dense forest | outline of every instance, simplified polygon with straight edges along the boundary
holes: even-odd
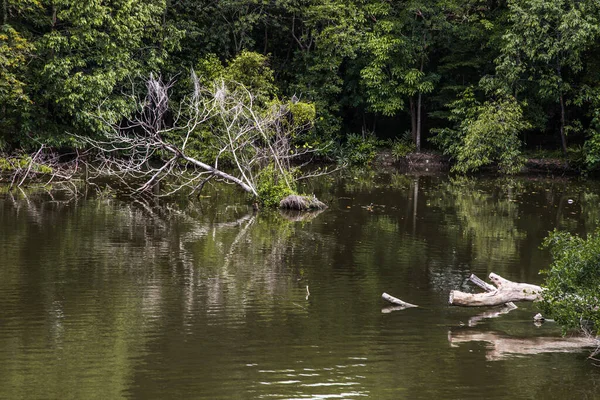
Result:
[[[551,150],[587,170],[600,164],[600,2],[591,0],[205,0],[2,0],[0,44],[0,151],[34,151],[41,143],[59,150],[78,146],[76,137],[101,135],[104,129],[99,115],[114,121],[127,118],[136,111],[126,99],[132,88],[152,74],[169,81],[172,101],[182,100],[189,89],[192,70],[204,81],[222,77],[241,83],[266,103],[275,99],[293,99],[314,107],[313,123],[302,140],[303,146],[335,145],[323,147],[322,155],[334,158],[345,152],[349,161],[357,160],[376,143],[386,140],[399,154],[424,149],[441,151],[454,161],[455,170],[466,172],[490,164],[509,174],[521,168],[524,150]]]

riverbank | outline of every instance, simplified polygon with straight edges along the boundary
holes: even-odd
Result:
[[[60,157],[55,154],[51,157],[41,157],[37,159],[38,153],[30,155],[0,155],[0,182],[18,186],[29,183],[45,183],[69,180],[79,173],[84,173],[78,160],[59,161]],[[408,172],[431,173],[449,172],[453,164],[448,157],[434,151],[424,151],[417,153],[410,153],[400,158],[395,157],[390,149],[379,149],[371,163],[375,168],[394,169]],[[573,164],[563,159],[554,157],[532,157],[527,159],[518,175],[574,176],[583,174],[582,170],[573,166]],[[492,174],[497,174],[498,172],[495,166],[488,166],[481,169],[479,173]],[[587,176],[597,176],[597,173],[588,173]]]
[[[450,171],[452,164],[448,157],[435,152],[427,151],[416,153],[411,153],[399,159],[395,158],[389,149],[383,149],[378,152],[373,162],[373,166],[387,168],[397,168],[410,171],[427,172],[435,171],[439,172]],[[527,159],[518,175],[559,175],[572,176],[582,174],[581,170],[575,167],[566,160],[558,158],[537,158],[533,157]],[[490,166],[482,169],[481,172],[488,173],[496,173],[495,166]]]

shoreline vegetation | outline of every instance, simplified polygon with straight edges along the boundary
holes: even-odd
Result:
[[[60,155],[52,152],[50,156],[38,158],[41,152],[37,152],[33,154],[17,154],[9,155],[0,153],[0,183],[7,184],[15,187],[29,183],[42,184],[60,181],[67,181],[75,178],[85,180],[86,178],[84,170],[77,159],[78,154],[74,152]],[[417,153],[410,153],[401,157],[395,157],[390,148],[384,148],[376,151],[372,160],[360,166],[411,172],[425,172],[454,174],[451,171],[453,165],[450,159],[438,152],[424,151]],[[581,172],[565,159],[558,157],[532,157],[525,159],[522,167],[516,175],[579,176]],[[470,174],[474,176],[483,175],[503,175],[493,165]],[[336,166],[336,160],[319,160],[315,162],[321,165]],[[589,176],[596,178],[597,174],[592,171]]]
[[[52,154],[42,159],[36,159],[37,152],[33,154],[16,153],[11,155],[0,153],[0,183],[18,185],[21,181],[26,182],[40,183],[58,181],[65,181],[76,177],[85,179],[85,175],[76,176],[82,169],[76,159],[77,153]],[[446,173],[452,174],[452,160],[438,152],[424,151],[417,153],[410,153],[399,158],[394,156],[389,148],[378,149],[374,155],[373,159],[359,167],[391,168],[401,171],[429,172]],[[525,159],[523,166],[516,175],[546,175],[573,176],[580,175],[581,171],[564,159],[559,157],[531,157]],[[504,175],[492,165],[470,174],[474,176],[491,174],[496,175]],[[335,160],[317,160],[316,164],[333,166],[337,164]],[[592,171],[589,176],[596,178],[597,174]]]

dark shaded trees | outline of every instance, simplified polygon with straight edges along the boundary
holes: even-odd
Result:
[[[107,117],[128,117],[132,111],[121,96],[140,75],[186,76],[212,59],[224,65],[246,51],[262,55],[273,72],[272,84],[279,95],[294,97],[314,103],[317,113],[311,141],[315,145],[370,131],[385,137],[401,137],[408,130],[417,149],[430,145],[431,129],[445,130],[445,139],[434,142],[441,150],[455,155],[449,146],[464,146],[463,154],[476,154],[462,138],[452,110],[468,87],[473,87],[474,107],[504,104],[511,97],[522,111],[523,124],[509,134],[522,146],[525,130],[547,137],[557,131],[564,153],[568,148],[567,138],[583,151],[587,165],[594,166],[600,159],[600,106],[598,66],[599,5],[591,0],[573,2],[541,0],[526,1],[442,0],[325,0],[225,0],[110,0],[106,1],[42,0],[2,0],[0,36],[0,143],[6,150],[31,147],[40,141],[53,147],[74,146],[67,132],[90,136],[98,133],[99,124],[90,116],[100,104]],[[173,99],[182,99],[187,90],[184,77],[173,89]],[[375,125],[374,120],[386,118],[388,129]]]

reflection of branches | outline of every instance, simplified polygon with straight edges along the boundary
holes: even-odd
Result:
[[[70,155],[64,155],[62,156],[43,145],[43,143],[35,153],[27,154],[19,154],[7,156],[3,155],[0,159],[6,164],[4,168],[9,171],[10,182],[9,189],[16,187],[20,187],[29,182],[42,182],[47,185],[54,181],[70,181],[79,168],[79,157],[75,157],[72,162],[64,162],[60,160]]]
[[[293,256],[295,246],[319,240],[320,236],[285,220],[275,213],[252,213],[247,206],[210,208],[210,213],[197,208],[199,202],[170,202],[166,204],[160,199],[141,196],[134,201],[123,202],[112,197],[97,197],[78,202],[63,203],[59,194],[54,193],[48,198],[46,194],[14,191],[0,197],[0,209],[11,210],[20,224],[9,224],[7,232],[14,232],[7,238],[17,244],[38,239],[39,231],[45,237],[52,238],[53,242],[39,250],[40,262],[53,262],[48,252],[64,254],[67,259],[73,254],[93,260],[89,265],[107,274],[124,274],[136,280],[143,279],[145,289],[139,299],[144,310],[155,320],[165,306],[165,301],[180,301],[183,318],[183,329],[187,329],[197,317],[200,309],[227,308],[233,313],[245,314],[250,303],[244,300],[254,297],[266,307],[272,306],[277,295],[290,293],[289,286],[299,286],[298,280],[285,278],[295,273],[286,261]],[[309,291],[293,291],[293,297],[304,300]],[[34,230],[21,228],[32,224],[33,217],[40,226]],[[298,308],[295,312],[305,313],[306,309]],[[182,284],[174,286],[170,278]],[[310,282],[304,280],[301,289]]]
[[[244,227],[239,231],[231,245],[229,252],[225,256],[225,263],[226,265],[230,262],[233,253],[236,249],[238,244],[242,238],[246,235],[250,226],[254,223],[255,219],[255,215],[249,214],[234,222],[238,225],[241,225],[242,222],[248,221]]]
[[[294,222],[304,222],[311,221],[325,210],[316,209],[312,211],[308,211],[285,210],[279,210],[279,214],[284,218],[289,221]]]

